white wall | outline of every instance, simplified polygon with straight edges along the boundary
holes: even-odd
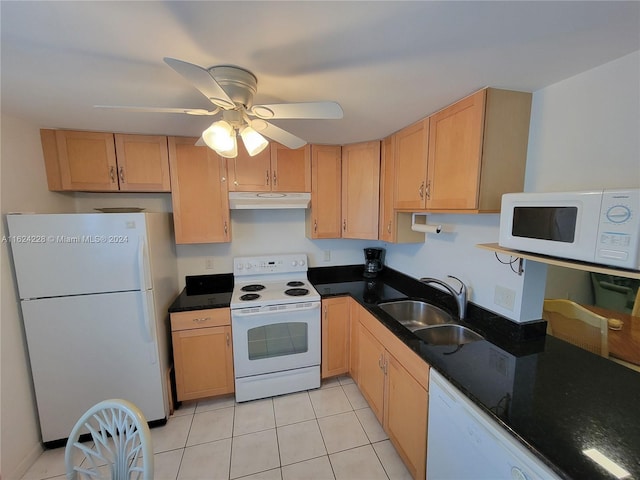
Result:
[[[640,51],[603,65],[534,93],[525,186],[526,191],[582,190],[587,189],[640,187]]]
[[[2,474],[6,479],[19,478],[41,452],[40,435],[29,369],[23,330],[8,243],[1,244],[1,315],[0,326],[2,334],[0,341],[1,389],[0,444],[1,457],[0,464]],[[47,188],[38,128],[16,118],[1,116],[1,186],[0,209],[3,214],[18,211],[34,211],[47,213],[73,211],[74,207],[73,196],[51,193]],[[2,220],[2,236],[7,235],[4,214]]]

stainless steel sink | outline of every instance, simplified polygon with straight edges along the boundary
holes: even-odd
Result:
[[[402,300],[377,304],[380,308],[391,316],[397,321],[412,331],[435,325],[449,324],[454,322],[454,318],[447,312],[433,305],[426,302],[415,300]]]
[[[414,330],[414,334],[429,344],[436,345],[461,345],[485,339],[481,335],[466,327],[456,324],[447,324],[428,327],[424,327],[418,330]]]

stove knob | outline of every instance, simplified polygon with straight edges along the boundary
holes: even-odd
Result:
[[[252,265],[250,263],[246,263],[245,266],[246,269],[248,270],[252,268]]]
[[[292,262],[292,266],[294,266],[294,267],[298,265],[298,261],[294,260]]]
[[[240,263],[239,264],[238,263],[236,267],[238,270],[242,270],[243,269],[243,265]]]
[[[304,266],[305,264],[305,260],[300,260],[299,263],[300,266]]]

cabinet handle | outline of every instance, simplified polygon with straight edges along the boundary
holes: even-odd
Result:
[[[121,166],[119,168],[119,178],[121,183],[125,183],[124,172],[124,168],[125,167]]]
[[[110,179],[111,179],[111,183],[115,183],[115,167],[113,166],[111,166],[109,171]]]
[[[211,317],[205,317],[201,318],[195,318],[194,317],[193,322],[198,324],[206,322],[211,320]]]
[[[267,185],[271,184],[269,183],[270,181],[269,172],[267,169],[266,174],[266,185]]]
[[[430,179],[427,183],[426,192],[427,199],[430,199],[430,189],[431,181]]]
[[[224,222],[224,235],[227,236],[228,232],[228,227],[226,219]]]
[[[226,333],[226,340],[227,346],[230,346],[230,337],[229,333]]]
[[[385,376],[387,375],[387,371],[388,363],[386,360],[383,364],[383,371]]]
[[[318,219],[314,220],[314,232],[317,232],[317,226],[318,228],[317,220]]]
[[[383,363],[382,365],[383,359],[383,355],[381,354],[379,358],[379,362],[378,362],[380,370],[381,369],[383,369]]]
[[[391,231],[391,227],[392,223],[390,220],[387,228],[387,231],[390,235]]]
[[[421,199],[424,199],[424,194],[425,184],[423,180],[419,188],[419,195]]]
[[[272,174],[272,179],[274,187],[275,186],[277,185],[277,175],[275,169]]]
[[[223,183],[226,182],[226,177],[223,176],[221,179],[222,184]]]
[[[347,219],[343,220],[343,231],[346,231],[346,220]]]
[[[327,307],[325,306],[323,310],[324,319],[326,320],[327,316]]]

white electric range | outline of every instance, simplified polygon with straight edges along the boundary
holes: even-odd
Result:
[[[307,279],[308,262],[306,254],[280,254],[271,256],[234,257],[234,287],[230,304],[233,339],[236,400],[240,402],[320,387],[321,332],[320,327],[320,296]]]

